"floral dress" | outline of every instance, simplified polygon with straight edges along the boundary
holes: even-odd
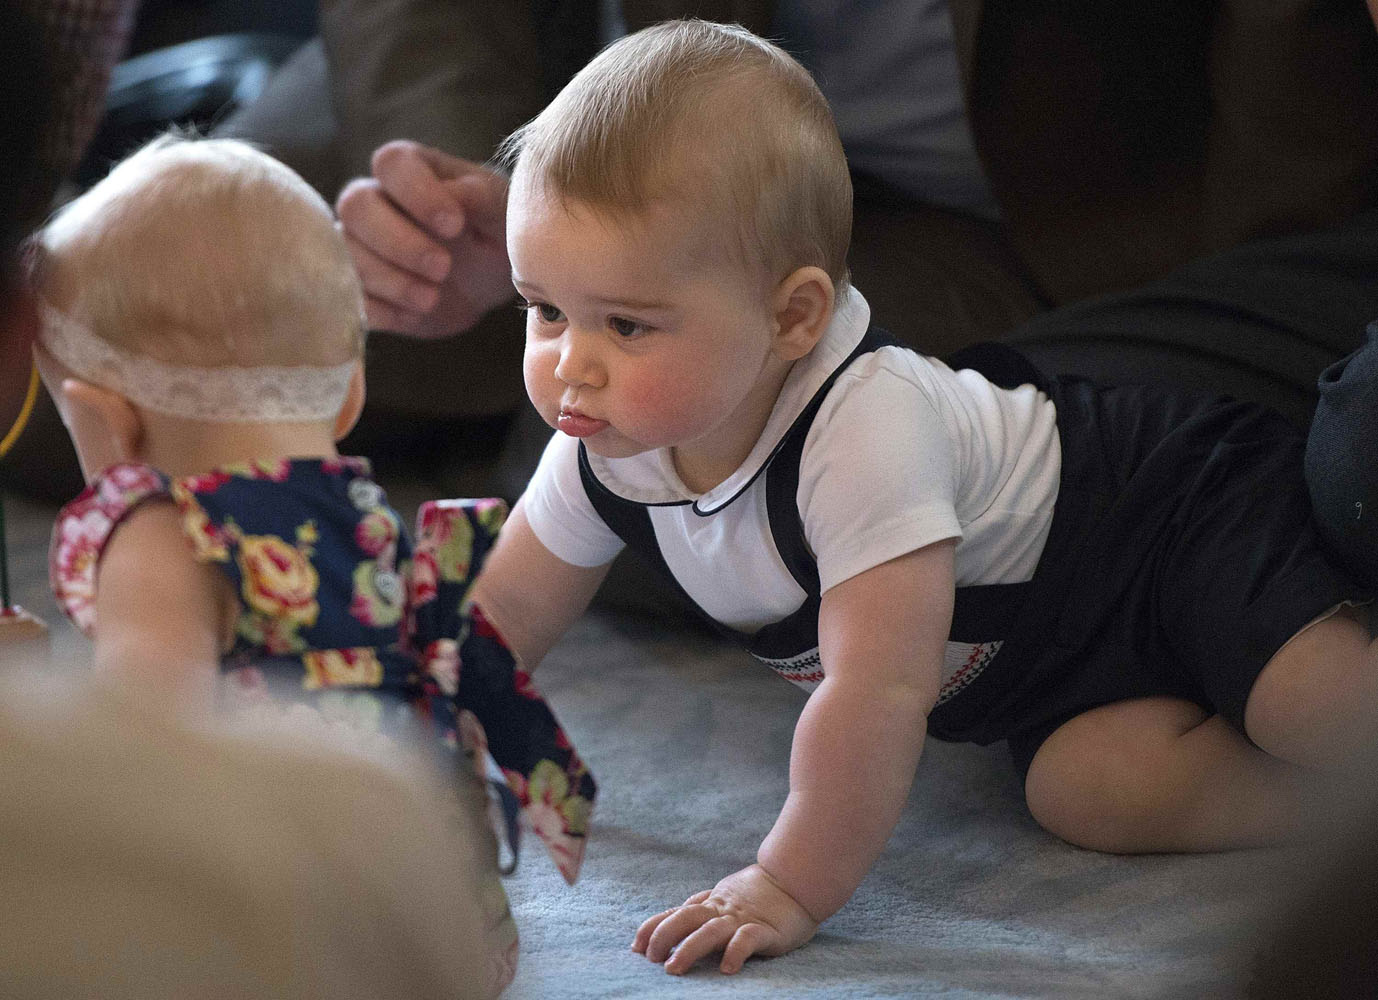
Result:
[[[224,572],[239,600],[233,645],[222,657],[223,692],[233,703],[302,704],[362,732],[414,731],[418,721],[448,750],[461,746],[501,777],[509,840],[515,840],[517,816],[544,840],[561,873],[572,883],[580,866],[595,787],[592,777],[500,636],[467,596],[471,584],[507,513],[501,500],[447,500],[422,504],[414,546],[363,458],[267,460],[173,480],[147,465],[116,465],[105,472],[58,514],[50,552],[50,577],[58,603],[80,629],[94,635],[97,570],[102,551],[121,521],[143,502],[174,501],[193,558]]]

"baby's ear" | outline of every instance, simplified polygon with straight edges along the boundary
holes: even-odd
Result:
[[[346,436],[353,428],[361,414],[365,400],[365,384],[362,360],[356,361],[344,401],[334,424],[334,440],[338,442]]]
[[[806,356],[818,343],[832,318],[835,294],[832,280],[824,270],[815,266],[807,266],[795,270],[777,286],[772,301],[776,329],[774,347],[776,355],[787,362]]]
[[[140,456],[144,437],[144,426],[137,409],[124,396],[81,379],[68,377],[62,380],[60,387],[64,420],[77,448],[84,474],[88,480],[112,464],[137,460]]]

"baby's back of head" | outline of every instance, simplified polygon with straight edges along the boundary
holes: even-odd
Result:
[[[243,142],[168,136],[154,141],[118,164],[106,178],[61,210],[37,236],[35,281],[45,301],[118,349],[169,363],[196,366],[333,365],[360,356],[363,333],[362,291],[327,204],[291,169]]]
[[[660,23],[611,44],[581,71],[543,112],[511,137],[501,151],[520,183],[533,182],[548,192],[616,214],[635,214],[654,202],[681,202],[694,219],[705,219],[723,228],[725,248],[749,266],[761,266],[773,283],[802,265],[823,267],[839,289],[846,280],[853,194],[846,160],[828,104],[805,69],[780,48],[737,26],[689,20]]]

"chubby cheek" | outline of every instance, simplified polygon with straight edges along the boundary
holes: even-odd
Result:
[[[618,405],[622,415],[622,425],[646,444],[657,446],[671,445],[695,438],[706,431],[713,420],[713,407],[698,379],[692,375],[687,376],[647,374],[633,379],[625,379],[618,394]]]
[[[554,371],[558,361],[558,353],[544,349],[539,345],[534,346],[528,342],[523,358],[523,377],[527,396],[544,419],[552,425],[558,410],[560,391]]]

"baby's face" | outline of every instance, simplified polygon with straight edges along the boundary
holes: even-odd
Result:
[[[771,351],[775,329],[771,290],[737,264],[724,234],[707,233],[708,223],[670,205],[656,205],[632,219],[616,218],[580,202],[562,202],[525,184],[518,176],[509,198],[507,234],[515,288],[528,305],[524,372],[527,392],[548,424],[583,441],[592,452],[614,459],[661,447],[671,448],[677,470],[690,488],[702,492],[726,478],[747,456],[764,426],[787,366]]]

